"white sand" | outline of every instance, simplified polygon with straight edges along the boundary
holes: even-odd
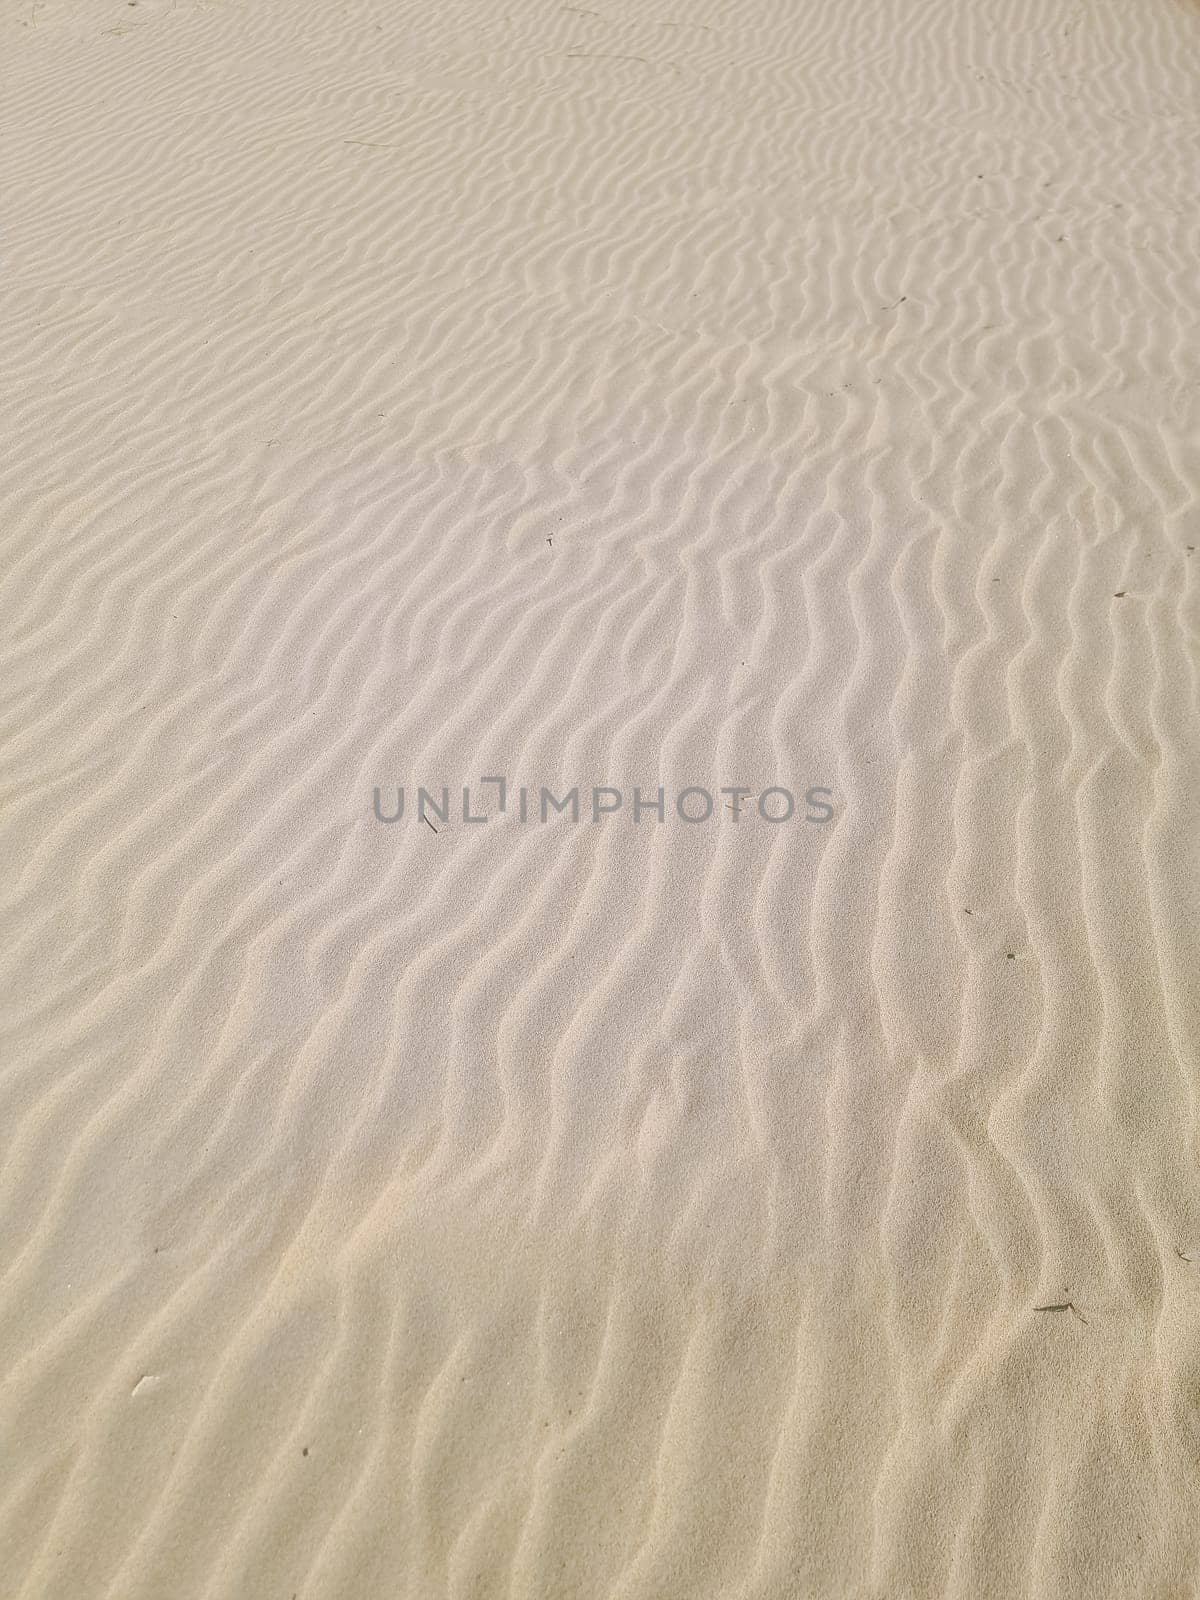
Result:
[[[0,942],[0,1594],[25,1600],[576,1600],[975,1600],[976,1596],[1177,1600],[1200,1593],[1200,10],[1193,0],[694,0],[317,5],[308,0],[19,0],[0,20],[5,257],[0,649],[3,926]],[[537,787],[830,786],[832,823],[668,822],[422,824],[410,786],[472,783],[484,773]],[[410,785],[403,822],[374,821],[372,787]]]

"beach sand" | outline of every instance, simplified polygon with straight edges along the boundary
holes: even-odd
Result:
[[[0,20],[4,237],[0,620],[0,1594],[19,1600],[927,1600],[1177,1600],[1200,1593],[1200,16],[1194,0],[694,0],[315,5],[309,0],[20,0]],[[751,791],[694,824],[671,812],[686,787]],[[765,821],[756,798],[772,787],[798,796],[790,821]],[[594,785],[620,791],[620,811],[591,820]],[[585,815],[533,811],[578,786]],[[811,788],[831,791],[830,818],[805,821]],[[663,786],[665,819],[631,809]],[[417,785],[451,803],[420,816]]]

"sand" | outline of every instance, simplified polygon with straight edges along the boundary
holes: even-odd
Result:
[[[311,0],[19,0],[0,20],[5,244],[0,713],[0,1594],[25,1600],[707,1600],[1186,1598],[1200,1593],[1200,16],[1195,0],[694,0],[315,5]],[[688,787],[714,795],[713,817],[684,823],[672,803]],[[758,811],[770,788],[797,797],[787,822]],[[541,788],[582,805],[540,820]],[[620,810],[591,819],[594,787],[618,792]]]

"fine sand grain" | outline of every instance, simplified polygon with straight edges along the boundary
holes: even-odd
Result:
[[[0,18],[4,249],[0,493],[0,1593],[8,1600],[1187,1600],[1200,1590],[1200,14],[1196,0],[442,0],[421,6],[372,0],[12,0]],[[773,824],[720,803],[709,822],[519,820],[515,786],[829,788],[832,820]],[[458,798],[484,774],[509,778],[506,814],[468,824]],[[415,815],[415,784],[451,790],[449,817]],[[409,786],[406,817],[377,822],[371,796]]]

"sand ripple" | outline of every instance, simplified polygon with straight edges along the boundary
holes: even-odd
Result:
[[[413,7],[40,0],[0,19],[7,224],[0,707],[4,919],[0,951],[0,1591],[16,1600],[368,1600],[383,1595],[712,1600],[1018,1596],[1181,1599],[1200,1591],[1200,872],[1200,336],[1196,311],[1199,11],[1182,0],[958,0],[563,7],[523,0]],[[375,823],[373,785],[458,784],[491,772],[547,785],[827,784],[838,806],[829,827]]]

